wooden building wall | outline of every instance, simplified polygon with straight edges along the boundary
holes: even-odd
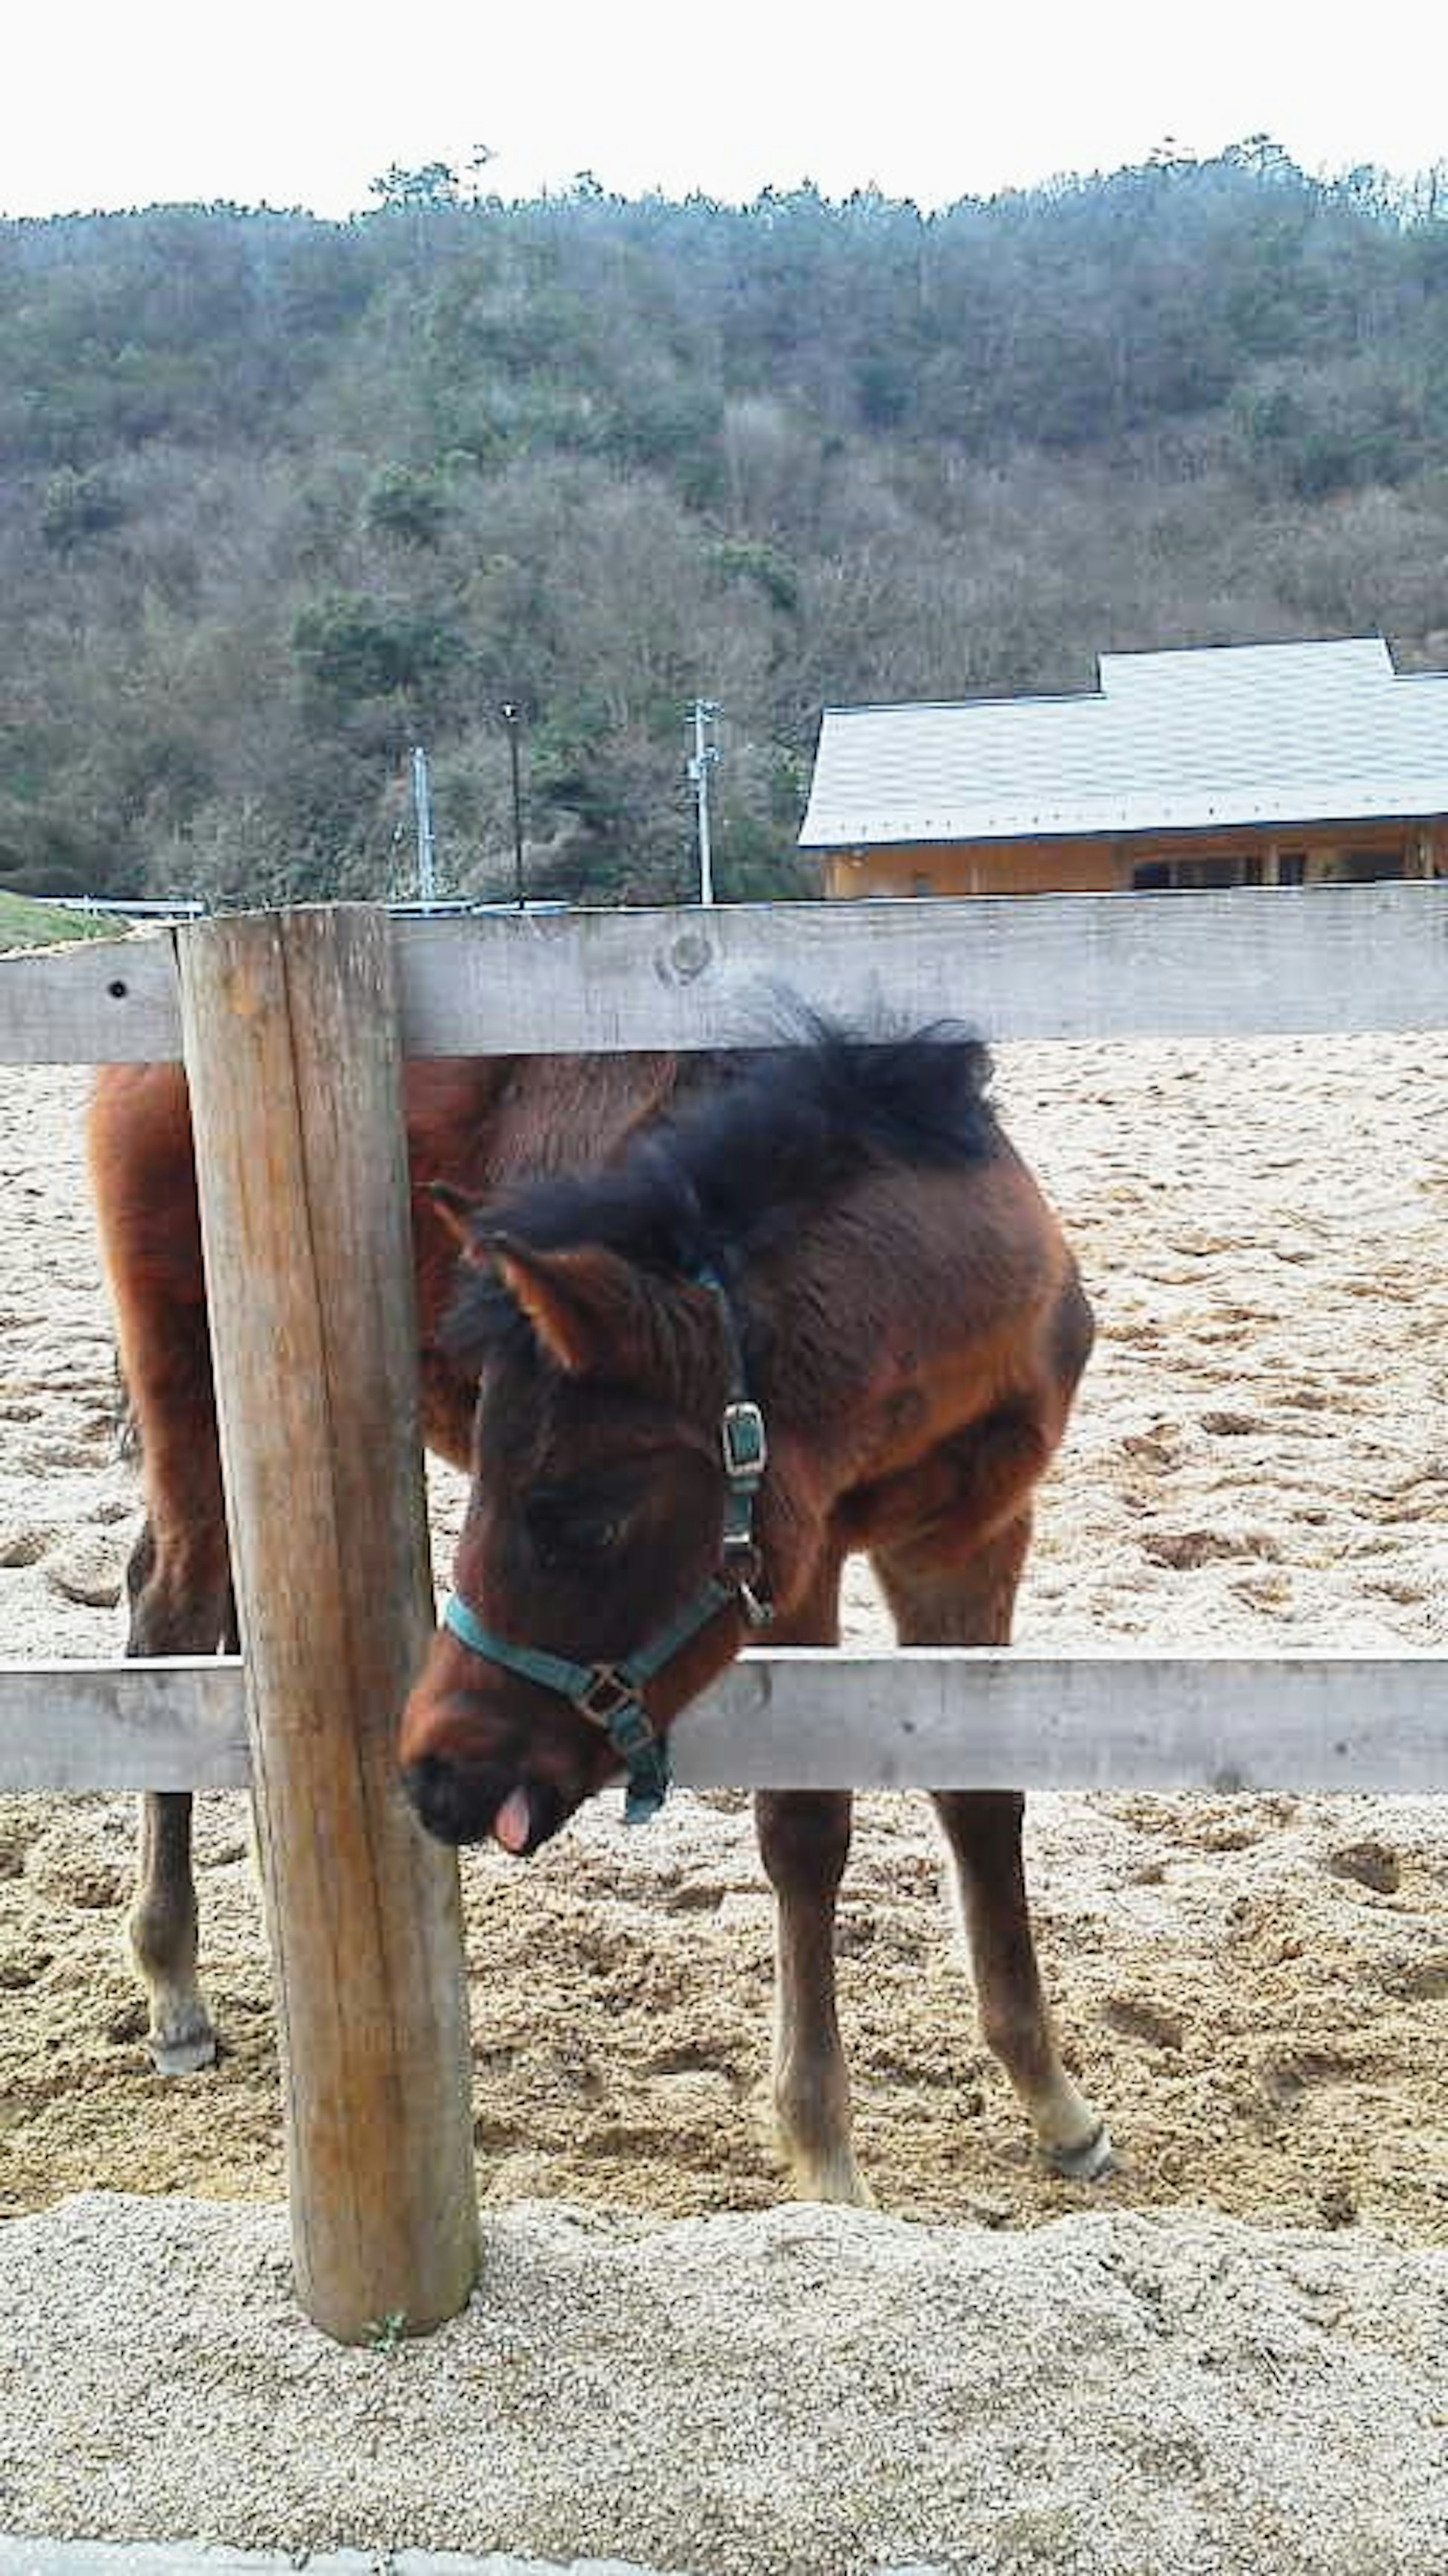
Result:
[[[1192,886],[1237,884],[1359,882],[1374,876],[1448,877],[1448,817],[1411,822],[1329,823],[1309,827],[1245,828],[1233,832],[906,846],[820,853],[825,895],[844,900],[886,896],[1123,891],[1146,885]]]

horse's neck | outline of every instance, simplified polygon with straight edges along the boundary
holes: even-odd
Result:
[[[479,1188],[497,1191],[534,1178],[597,1169],[615,1161],[671,1105],[677,1086],[677,1059],[672,1056],[611,1054],[516,1059],[497,1093],[476,1144]]]

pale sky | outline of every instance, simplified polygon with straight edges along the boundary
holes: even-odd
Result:
[[[1160,0],[885,1],[733,0],[714,10],[639,0],[268,0],[6,0],[0,71],[0,214],[220,199],[345,215],[369,205],[368,182],[392,163],[463,162],[479,143],[493,151],[487,182],[506,198],[564,186],[585,168],[618,193],[701,191],[733,203],[810,177],[831,198],[870,183],[924,205],[1143,159],[1166,139],[1203,157],[1253,133],[1268,133],[1308,170],[1332,174],[1364,161],[1410,176],[1448,157],[1448,11],[1439,0],[1384,0],[1372,10],[1335,0],[1221,0],[1191,8]]]

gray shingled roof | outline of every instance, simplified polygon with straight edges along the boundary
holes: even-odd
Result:
[[[1098,691],[1074,696],[826,709],[800,843],[805,849],[1159,831],[1448,814],[1448,672],[1398,676],[1384,640],[1372,639],[1100,656]]]

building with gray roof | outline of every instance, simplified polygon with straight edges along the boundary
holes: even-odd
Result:
[[[844,896],[1323,882],[1448,873],[1448,672],[1399,673],[1381,636],[1337,641],[1101,655],[1096,690],[1068,696],[826,709],[800,847],[821,859],[828,894]]]

